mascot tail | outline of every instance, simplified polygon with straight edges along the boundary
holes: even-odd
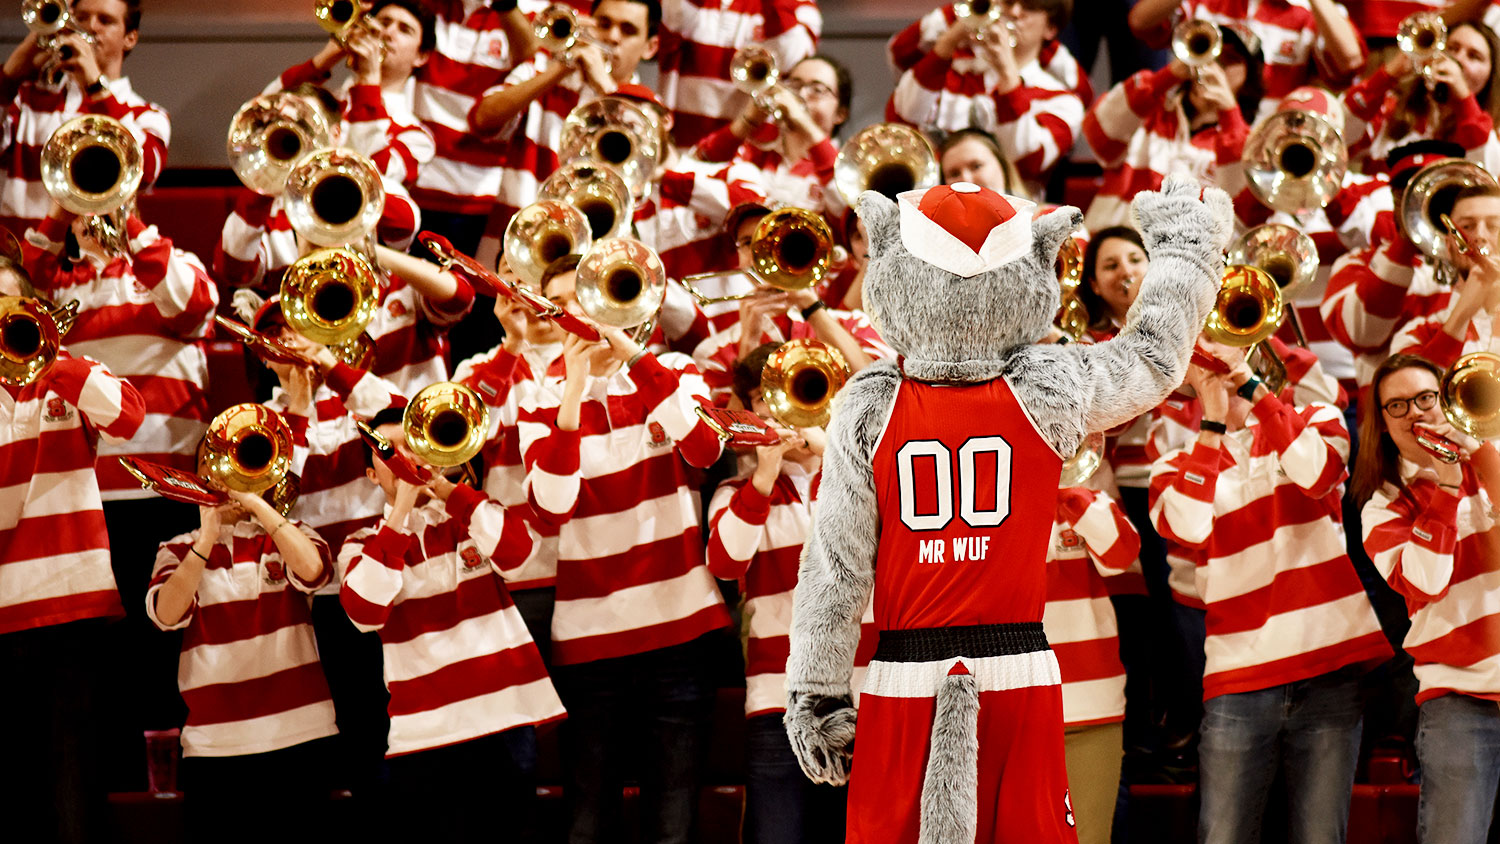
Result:
[[[979,695],[976,681],[963,664],[959,662],[942,681],[936,698],[929,756],[922,789],[919,844],[967,844],[974,842],[977,834],[978,730]]]

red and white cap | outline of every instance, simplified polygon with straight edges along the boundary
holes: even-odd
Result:
[[[991,270],[1025,253],[1032,245],[1032,219],[1035,203],[1021,198],[1004,195],[972,183],[959,182],[900,193],[898,197],[902,243],[912,255],[932,265],[964,278],[972,277]]]
[[[1345,113],[1343,104],[1336,96],[1322,87],[1310,85],[1304,85],[1293,90],[1283,97],[1276,110],[1280,111],[1309,111],[1314,112],[1326,118],[1338,132],[1343,133],[1345,121]]]

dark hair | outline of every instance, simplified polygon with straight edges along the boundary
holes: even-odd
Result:
[[[420,53],[429,53],[436,48],[436,16],[426,5],[418,0],[376,0],[367,14],[372,18],[386,6],[395,6],[406,11],[415,18],[421,28]]]
[[[1389,357],[1376,368],[1367,391],[1359,404],[1358,449],[1351,470],[1350,492],[1356,506],[1363,506],[1380,487],[1388,483],[1400,488],[1400,456],[1398,448],[1388,433],[1384,424],[1381,391],[1383,381],[1398,370],[1409,368],[1419,368],[1429,371],[1440,381],[1444,372],[1435,364],[1422,357],[1406,354],[1397,354]]]
[[[996,138],[989,132],[973,127],[967,127],[947,134],[940,142],[938,148],[938,158],[941,169],[941,160],[951,148],[966,140],[972,140],[981,144],[993,155],[1004,174],[1007,190],[1013,193],[1025,193],[1025,186],[1014,164],[1005,154]]]
[[[127,33],[139,30],[141,18],[141,0],[124,0],[126,7],[126,13],[124,22]]]
[[[1500,197],[1500,186],[1481,184],[1465,187],[1455,195],[1453,202],[1454,206],[1460,201],[1473,198],[1488,197]]]
[[[1073,0],[1022,0],[1022,5],[1026,10],[1044,12],[1047,16],[1049,23],[1060,32],[1070,23],[1073,6]]]
[[[662,13],[661,6],[659,0],[624,0],[628,2],[639,3],[647,8],[647,37],[653,37],[657,35],[659,29]],[[604,0],[593,0],[590,8],[591,14],[595,13]]]
[[[572,253],[553,260],[544,270],[540,279],[538,292],[545,294],[545,290],[548,283],[557,276],[576,269],[581,261],[582,255],[578,253]]]
[[[1500,36],[1486,24],[1475,21],[1467,21],[1454,25],[1450,31],[1466,26],[1475,30],[1487,42],[1490,52],[1490,72],[1485,83],[1474,95],[1481,108],[1491,116],[1492,120],[1500,121],[1500,87],[1495,84],[1497,61],[1500,61]]]
[[[761,386],[762,372],[769,356],[784,344],[779,342],[768,342],[757,347],[744,357],[734,363],[732,373],[733,381],[732,390],[748,410],[751,404],[750,393]]]
[[[1084,253],[1081,282],[1077,288],[1077,295],[1084,305],[1089,316],[1089,328],[1096,330],[1106,330],[1112,325],[1112,319],[1107,305],[1093,288],[1092,283],[1095,276],[1098,254],[1104,242],[1111,239],[1121,239],[1131,242],[1144,251],[1145,247],[1140,234],[1133,228],[1121,225],[1108,227],[1092,234]]]
[[[370,428],[377,431],[382,426],[390,424],[402,424],[405,414],[405,406],[400,407],[388,407],[381,410],[372,418],[367,423]],[[366,443],[363,454],[365,468],[370,469],[374,467],[374,452]]]
[[[321,86],[311,82],[303,82],[288,90],[287,92],[315,102],[330,124],[337,125],[342,119],[342,105],[332,93]]]
[[[834,72],[837,89],[836,93],[839,107],[844,110],[844,119],[835,124],[830,134],[836,136],[841,128],[846,124],[849,118],[852,101],[852,77],[847,67],[840,61],[825,53],[819,52],[806,57],[797,63],[797,66],[805,62],[816,60],[827,64]]]

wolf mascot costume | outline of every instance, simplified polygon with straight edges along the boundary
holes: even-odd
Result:
[[[1183,378],[1192,347],[1216,296],[1233,220],[1225,193],[1169,178],[1162,191],[1137,195],[1132,211],[1152,263],[1126,325],[1115,339],[1095,345],[1040,345],[1060,305],[1054,264],[1060,245],[1082,220],[1070,207],[1032,219],[1032,204],[965,184],[908,192],[895,202],[869,191],[858,202],[871,246],[864,298],[881,335],[903,357],[864,369],[842,392],[829,433],[816,516],[796,587],[787,677],[789,738],[804,770],[815,782],[850,783],[847,841],[935,844],[1075,842],[1064,767],[1059,667],[1042,633],[1046,552],[1063,456],[1073,454],[1087,433],[1113,427],[1157,406]],[[852,766],[855,719],[849,679],[862,616],[872,593],[880,640],[862,692],[859,716],[860,766]]]

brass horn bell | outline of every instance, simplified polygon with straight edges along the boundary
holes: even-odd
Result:
[[[606,238],[595,242],[581,260],[577,269],[575,291],[579,306],[594,322],[619,328],[634,328],[653,322],[663,302],[666,288],[666,272],[657,254],[640,241],[629,238]]]
[[[290,469],[292,453],[292,436],[289,428],[279,414],[260,404],[246,403],[232,406],[214,418],[205,435],[200,457],[200,470],[204,476],[231,490],[253,493],[260,493],[282,482]]]
[[[819,214],[801,208],[783,207],[764,216],[757,225],[751,240],[751,264],[747,273],[760,284],[785,291],[801,290],[821,284],[833,267],[833,233]],[[755,291],[716,297],[705,295],[693,282],[741,274],[741,269],[692,275],[682,279],[682,284],[701,306],[745,299],[755,295]]]
[[[1440,12],[1434,10],[1413,13],[1402,20],[1398,26],[1396,39],[1398,48],[1407,57],[1415,71],[1425,79],[1431,81],[1435,67],[1434,59],[1446,50],[1448,27]]]
[[[320,150],[305,156],[293,167],[286,181],[283,197],[288,221],[300,237],[318,246],[335,247],[362,241],[374,231],[384,210],[385,192],[379,172],[367,157],[350,149],[337,148]]]
[[[1442,221],[1442,215],[1451,214],[1456,197],[1464,189],[1477,186],[1496,187],[1497,181],[1482,167],[1463,159],[1451,158],[1436,161],[1423,167],[1412,176],[1402,194],[1396,217],[1400,230],[1430,262],[1437,266],[1441,281],[1452,281],[1454,274],[1445,241],[1446,230]]]
[[[488,434],[488,412],[479,395],[469,387],[450,381],[429,384],[416,394],[406,409],[403,420],[403,430],[407,447],[413,455],[430,465],[442,467],[456,466],[473,458],[481,449]]]
[[[1269,338],[1278,327],[1283,314],[1283,305],[1281,291],[1272,276],[1262,269],[1253,266],[1234,265],[1226,267],[1216,302],[1206,321],[1204,333],[1209,339],[1226,345],[1244,347],[1252,346]]]
[[[331,144],[331,131],[324,114],[303,97],[286,92],[256,96],[244,104],[234,116],[227,137],[227,150],[230,163],[239,179],[253,191],[265,195],[281,195],[294,166],[305,156]]]
[[[537,199],[552,200],[577,208],[587,218],[592,239],[625,235],[630,225],[633,206],[629,189],[622,178],[609,166],[588,160],[576,160],[564,165],[548,177],[538,190]]]
[[[1500,436],[1500,355],[1490,352],[1474,352],[1461,357],[1442,376],[1439,392],[1444,415],[1454,427],[1478,439],[1487,440]]]
[[[108,116],[88,114],[70,120],[58,128],[47,141],[41,156],[41,177],[47,192],[66,210],[79,215],[105,215],[121,209],[134,198],[143,176],[143,158],[141,145],[121,122]]]
[[[643,108],[624,98],[616,96],[602,96],[573,109],[564,121],[559,144],[559,160],[570,161],[581,158],[610,166],[621,176],[633,196],[641,196],[665,154],[661,142],[661,132],[654,118]]]
[[[1275,113],[1257,126],[1248,138],[1243,150],[1242,161],[1250,190],[1258,200],[1271,209],[1298,216],[1324,207],[1340,189],[1348,167],[1347,149],[1334,125],[1320,113],[1304,110],[1288,110]]]
[[[307,339],[329,346],[336,346],[359,337],[372,320],[379,305],[380,288],[377,273],[360,253],[348,248],[331,248],[313,252],[292,264],[283,275],[280,289],[282,313],[288,325]]]
[[[915,129],[901,124],[881,123],[867,127],[855,134],[840,150],[835,161],[834,176],[836,186],[848,204],[853,205],[864,190],[874,190],[894,200],[899,193],[914,189],[935,186],[941,181],[941,175],[937,155],[928,139]]]
[[[1250,229],[1232,243],[1226,255],[1227,264],[1257,267],[1269,274],[1275,282],[1284,301],[1290,301],[1315,280],[1319,264],[1317,249],[1310,237],[1291,226],[1277,223],[1268,223]]]
[[[53,308],[40,299],[21,297],[0,297],[0,382],[12,386],[26,386],[41,376],[57,357],[63,336],[72,322],[72,315],[77,309],[76,302],[70,304],[70,308]]]
[[[508,223],[503,239],[503,252],[512,271],[530,286],[539,289],[544,272],[553,261],[571,254],[586,252],[593,241],[588,220],[578,208],[557,200],[538,200],[517,212]]]
[[[1174,58],[1194,71],[1195,76],[1204,68],[1216,62],[1222,50],[1223,42],[1222,31],[1217,24],[1201,19],[1191,19],[1180,22],[1173,30],[1171,48]]]
[[[849,367],[842,354],[835,348],[813,339],[798,339],[782,344],[768,357],[761,373],[762,396],[774,417],[787,426],[796,428],[819,427],[825,425],[830,417],[832,399],[849,378]]]
[[[1073,455],[1063,461],[1058,488],[1068,488],[1080,486],[1093,476],[1103,462],[1105,443],[1105,435],[1101,432],[1094,432],[1087,435]]]

